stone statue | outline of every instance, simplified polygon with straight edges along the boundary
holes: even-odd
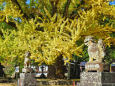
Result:
[[[26,72],[24,73],[28,72],[32,72],[33,71],[30,64],[31,64],[31,59],[28,57],[30,57],[30,53],[28,52],[25,53],[24,64],[24,69],[23,67],[22,72]]]
[[[22,69],[22,73],[20,73],[20,78],[18,80],[18,84],[17,82],[18,86],[37,86],[36,80],[35,77],[35,72],[34,74],[32,67],[31,69],[30,61],[31,63],[30,56],[31,55],[30,52],[26,52],[25,55],[24,64],[24,68]]]
[[[90,62],[102,62],[103,57],[104,59],[105,54],[104,49],[105,51],[104,45],[102,39],[99,39],[97,44],[93,38],[93,36],[86,36],[84,41],[85,45],[89,46],[88,47],[89,61]]]
[[[29,56],[30,58],[30,54],[31,53],[27,52],[25,54],[24,64],[24,68],[26,68],[30,67],[30,61]]]

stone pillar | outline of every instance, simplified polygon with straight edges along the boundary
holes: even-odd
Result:
[[[18,80],[18,86],[36,86],[36,78],[35,80],[34,76],[35,78],[34,73],[20,73],[20,78]]]
[[[115,72],[112,73],[108,72],[82,72],[80,76],[80,86],[115,86]]]

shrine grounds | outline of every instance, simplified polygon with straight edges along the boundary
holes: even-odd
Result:
[[[66,80],[66,79],[53,80],[47,79],[37,79],[37,81],[38,85],[36,86],[77,86],[77,82],[79,82],[79,79]],[[12,82],[0,83],[0,86],[19,86],[17,84],[17,80],[15,80]]]

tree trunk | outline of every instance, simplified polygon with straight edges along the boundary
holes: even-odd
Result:
[[[56,60],[56,61],[53,65],[49,65],[48,70],[48,78],[53,79],[61,79],[65,78],[65,75],[64,75],[66,71],[66,66],[64,66],[64,63],[62,55],[60,55]]]

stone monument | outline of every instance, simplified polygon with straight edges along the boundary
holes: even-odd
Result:
[[[30,61],[29,56],[30,58],[30,53],[28,52],[26,52],[24,62],[24,68],[22,69],[22,73],[20,73],[20,78],[18,80],[18,86],[36,86],[36,81],[34,73],[32,73],[33,69],[31,68]]]
[[[93,37],[94,36],[87,36],[84,41],[86,43],[84,44],[88,46],[89,61],[86,63],[85,67],[85,71],[83,72],[81,72],[80,77],[80,84],[79,82],[78,86],[115,86],[115,72],[104,72],[105,65],[102,61],[105,55],[105,50],[104,45],[102,39],[99,39],[97,44],[96,42]]]

